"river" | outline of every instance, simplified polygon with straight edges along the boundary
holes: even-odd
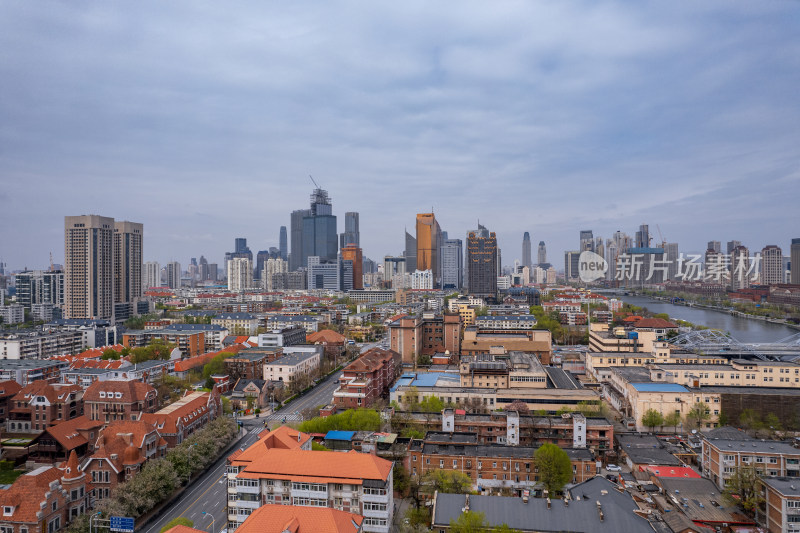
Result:
[[[699,325],[728,332],[738,341],[748,343],[762,343],[775,342],[798,333],[798,330],[783,325],[770,323],[765,321],[732,316],[726,312],[673,304],[640,296],[615,296],[627,303],[641,307],[646,307],[651,313],[665,313],[672,318],[683,320]]]

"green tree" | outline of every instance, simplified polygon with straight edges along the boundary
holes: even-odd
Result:
[[[430,413],[441,413],[445,406],[445,403],[439,398],[435,396],[430,396],[423,399],[418,405],[418,410],[423,412]]]
[[[759,476],[757,471],[753,465],[736,467],[727,482],[725,488],[722,493],[726,502],[730,504],[739,505],[744,509],[750,513],[757,512],[759,507],[764,501],[760,485]]]
[[[179,516],[169,521],[166,525],[161,528],[160,533],[163,533],[168,530],[177,525],[181,525],[189,527],[193,527],[193,521],[185,517]]]
[[[450,521],[450,533],[480,533],[490,530],[485,518],[485,514],[481,512],[471,511],[463,512],[457,519]]]
[[[775,438],[782,432],[783,428],[780,420],[775,413],[769,412],[764,418],[764,429],[767,430],[768,434],[770,438]]]
[[[299,427],[300,431],[308,433],[326,433],[332,430],[355,431],[378,431],[381,426],[381,421],[380,414],[377,410],[360,408],[355,410],[351,409],[324,418],[320,417],[315,417],[309,420],[302,422]]]
[[[751,431],[755,432],[763,428],[763,423],[760,415],[755,409],[747,408],[742,410],[739,416],[739,423],[747,432]]]
[[[312,441],[312,450],[315,451],[330,451],[330,449],[323,445],[316,442]]]
[[[102,352],[101,359],[104,360],[119,360],[121,356],[119,351],[118,352],[112,348],[108,348]]]
[[[429,471],[424,474],[421,480],[421,491],[428,494],[432,495],[436,492],[458,494],[466,494],[470,492],[473,484],[471,478],[467,475],[459,471],[451,470],[434,469]]]
[[[572,478],[572,465],[569,457],[567,453],[555,444],[546,443],[539,447],[534,454],[534,458],[535,464],[538,469],[540,479],[551,495],[561,490]]]
[[[710,418],[710,410],[707,404],[703,402],[697,402],[689,411],[686,416],[687,424],[692,427],[701,428],[704,422]]]
[[[647,427],[649,427],[651,432],[653,432],[655,428],[664,425],[664,418],[662,414],[658,411],[651,408],[644,413],[642,417],[642,424]]]
[[[679,411],[673,411],[665,416],[663,421],[663,425],[669,427],[673,427],[673,432],[677,432],[677,428],[681,423],[681,416]]]
[[[432,360],[430,356],[425,354],[420,354],[417,358],[417,365],[420,366],[430,366],[432,362]]]

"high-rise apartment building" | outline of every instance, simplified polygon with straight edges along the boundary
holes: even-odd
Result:
[[[592,230],[581,230],[580,233],[580,242],[579,251],[590,251],[594,252],[595,250],[593,232]]]
[[[709,241],[707,245],[707,250],[712,250],[717,253],[721,253],[721,242],[719,241]]]
[[[338,256],[337,219],[332,213],[332,203],[327,191],[317,188],[312,193],[310,199],[311,204],[310,214],[303,217],[302,244],[302,260],[306,265],[309,257],[316,256],[325,261],[336,261]]]
[[[547,263],[547,255],[546,246],[544,241],[540,241],[538,246],[537,257],[537,264],[541,265]]]
[[[461,289],[463,286],[463,244],[461,239],[448,239],[443,242],[441,249],[442,281],[442,289]]]
[[[605,259],[608,265],[606,270],[605,279],[609,281],[615,279],[617,261],[619,253],[618,244],[616,239],[609,239],[606,241],[605,254],[606,252]]]
[[[253,287],[253,277],[252,264],[249,259],[242,257],[237,257],[228,261],[227,267],[228,275],[228,290],[239,292]]]
[[[532,259],[531,240],[529,232],[525,231],[523,236],[522,247],[522,266],[532,267]]]
[[[260,277],[261,281],[261,286],[268,291],[276,290],[273,274],[288,273],[288,263],[282,259],[278,258],[269,258],[265,263]]]
[[[320,289],[349,291],[353,289],[352,283],[353,275],[353,262],[349,260],[338,259],[335,261],[325,261],[315,255],[308,258],[307,269],[307,286],[309,290],[316,290]]]
[[[262,273],[265,264],[267,260],[271,258],[272,256],[268,250],[260,250],[256,255],[254,274],[254,279],[261,280]]]
[[[749,288],[752,274],[750,271],[750,260],[749,251],[747,247],[739,245],[732,249],[730,255],[731,279],[731,287],[734,291],[741,289]]]
[[[781,248],[776,245],[768,245],[763,248],[761,252],[761,283],[765,285],[776,284],[782,284],[784,281],[783,257]]]
[[[290,271],[295,271],[302,267],[306,266],[307,260],[303,258],[303,219],[311,215],[311,211],[307,209],[296,210],[291,213],[290,227],[291,231],[291,253],[289,259],[289,267]]]
[[[792,241],[790,251],[790,257],[791,271],[790,280],[792,284],[800,284],[800,238],[794,238]]]
[[[56,307],[62,308],[64,304],[64,272],[58,271],[27,271],[16,274],[16,291],[17,303],[29,310],[35,304],[50,304]]]
[[[345,212],[345,230],[340,236],[340,248],[353,244],[360,248],[359,216],[359,212]]]
[[[65,257],[64,288],[65,292],[64,317],[71,318],[111,319],[113,315],[114,303],[114,219],[95,215],[65,216]]]
[[[161,287],[161,267],[158,262],[150,261],[143,264],[143,289],[145,290],[154,287]]]
[[[484,226],[479,225],[477,230],[471,231],[467,234],[467,245],[468,281],[467,286],[469,294],[489,298],[496,297],[497,291],[498,265],[499,260],[496,234],[487,230]]]
[[[166,277],[167,287],[174,289],[181,288],[181,279],[182,275],[181,266],[179,262],[173,261],[167,263],[166,268]]]
[[[568,281],[574,281],[579,279],[578,266],[579,268],[579,259],[581,252],[579,251],[565,251],[565,279]]]
[[[438,222],[435,217],[434,213],[419,213],[416,218],[416,245],[417,259],[416,270],[432,270],[435,284],[441,279],[441,275],[439,259],[439,249],[441,245],[441,229]]]
[[[134,302],[142,297],[143,229],[143,224],[117,220],[114,224],[114,303]]]
[[[218,264],[216,263],[209,263],[208,266],[208,280],[213,281],[215,282],[219,280],[218,271]]]
[[[667,263],[667,269],[666,276],[668,280],[677,280],[679,263],[678,265],[679,251],[678,243],[664,243],[664,259]]]
[[[287,230],[286,226],[281,226],[279,232],[279,246],[280,258],[285,261],[289,260],[288,259],[288,249]]]

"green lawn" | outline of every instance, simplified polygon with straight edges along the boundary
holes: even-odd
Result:
[[[24,473],[24,472],[17,470],[0,470],[0,484],[12,484],[18,477]]]

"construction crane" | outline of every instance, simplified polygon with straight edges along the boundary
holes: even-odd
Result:
[[[321,189],[321,188],[314,179],[313,176],[309,175],[309,177],[317,189]]]
[[[656,227],[659,234],[659,236],[661,240],[662,248],[663,248],[666,243],[666,240],[665,240],[658,224],[656,224]]]
[[[53,255],[51,251],[49,255],[50,261],[50,270],[51,272],[54,271]]]

